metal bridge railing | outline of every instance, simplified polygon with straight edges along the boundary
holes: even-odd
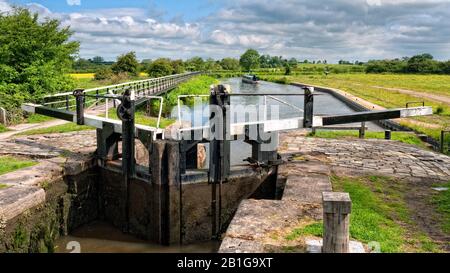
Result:
[[[84,101],[85,108],[88,109],[93,106],[97,106],[102,103],[106,103],[105,98],[101,98],[101,96],[121,94],[124,91],[128,89],[134,90],[137,96],[160,94],[174,87],[180,83],[185,81],[196,75],[198,75],[202,72],[191,72],[187,73],[173,75],[157,78],[135,81],[113,85],[83,90],[83,93],[91,96]],[[73,96],[73,92],[65,92],[63,93],[53,94],[44,97],[41,105],[61,110],[63,109],[68,110],[76,108],[76,101]]]

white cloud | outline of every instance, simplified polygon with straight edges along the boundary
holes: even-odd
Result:
[[[8,12],[12,9],[9,3],[3,0],[0,0],[0,13],[7,12]]]
[[[450,0],[263,0],[229,0],[222,9],[205,18],[190,22],[179,20],[163,20],[160,12],[136,8],[122,8],[86,10],[75,13],[55,13],[38,4],[29,4],[29,8],[45,16],[59,19],[64,26],[70,26],[75,33],[73,38],[81,41],[81,56],[86,57],[101,55],[108,59],[113,59],[119,54],[133,50],[142,58],[170,57],[175,58],[186,58],[196,55],[218,58],[229,56],[237,57],[246,49],[250,47],[257,49],[262,53],[302,59],[326,59],[331,62],[341,59],[358,60],[399,57],[428,52],[441,59],[450,59],[450,19]],[[0,11],[10,9],[10,5],[4,0],[0,0]]]
[[[67,4],[70,6],[80,6],[81,4],[81,0],[66,0]]]

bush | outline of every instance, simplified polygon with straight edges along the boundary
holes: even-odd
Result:
[[[134,76],[137,76],[139,71],[138,72],[139,63],[137,60],[135,52],[129,52],[129,53],[122,55],[117,58],[117,62],[113,64],[111,68],[114,73],[117,74],[124,73],[128,73]]]
[[[110,76],[110,80],[111,84],[118,84],[123,82],[129,79],[130,78],[128,73],[124,72],[116,74],[115,74],[112,74],[111,78]]]
[[[96,72],[94,76],[94,80],[99,80],[97,81],[106,80],[112,78],[113,74],[113,71],[109,68],[101,68]]]
[[[151,77],[155,78],[170,75],[173,73],[173,68],[171,63],[169,59],[161,58],[160,58],[151,63],[149,67],[147,72]]]
[[[442,106],[438,106],[434,112],[434,114],[439,115],[440,115],[444,112],[444,108]]]

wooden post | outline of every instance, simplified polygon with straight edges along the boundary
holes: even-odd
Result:
[[[385,133],[385,139],[387,140],[391,140],[391,130],[386,130]]]
[[[313,110],[314,104],[314,97],[313,95],[314,91],[314,87],[308,87],[308,86],[303,88],[305,94],[304,99],[304,114],[303,127],[306,128],[311,128],[313,125],[313,118],[314,108]]]
[[[349,216],[351,212],[351,200],[348,193],[332,192],[323,192],[322,196],[323,198],[323,225],[324,231],[322,253],[349,253]]]
[[[76,106],[77,120],[77,124],[80,125],[84,125],[84,109],[85,105],[84,94],[84,90],[82,89],[78,89],[73,92],[73,94],[76,99]]]
[[[365,122],[361,122],[361,127],[359,131],[359,137],[360,139],[364,139],[365,137]]]

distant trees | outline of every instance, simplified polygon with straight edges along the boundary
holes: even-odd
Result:
[[[246,71],[250,71],[253,69],[259,68],[260,66],[260,56],[258,52],[256,50],[252,49],[248,49],[240,58],[240,61],[239,61],[242,68]]]
[[[116,63],[113,64],[111,68],[113,72],[117,74],[122,73],[126,73],[135,76],[137,76],[139,72],[139,63],[136,57],[136,56],[135,52],[129,52],[118,57]]]
[[[179,74],[184,73],[185,69],[183,60],[179,59],[177,60],[175,60],[171,61],[171,65],[173,69],[173,74]]]
[[[240,70],[240,67],[239,60],[232,58],[224,58],[220,61],[220,65],[223,70],[228,70],[235,71]]]
[[[434,73],[437,74],[450,74],[449,61],[445,62],[440,62],[434,59],[431,54],[426,53],[424,54],[416,55],[410,58],[406,57],[399,59],[373,60],[369,61],[366,65],[366,73],[407,73],[430,74]]]
[[[173,68],[169,59],[164,58],[160,58],[152,62],[149,66],[149,68],[147,72],[150,76],[154,78],[169,75],[171,75],[173,71]]]
[[[96,56],[92,58],[92,63],[96,64],[100,64],[104,63],[104,58],[100,56]]]
[[[152,77],[160,77],[169,75],[174,74],[179,74],[184,72],[185,70],[185,63],[181,60],[171,60],[167,58],[159,58],[154,61],[149,63],[147,67],[146,72]]]
[[[188,70],[193,71],[203,71],[205,67],[204,68],[205,63],[203,59],[201,57],[197,57],[198,56],[189,59],[185,62],[185,66]]]
[[[223,67],[220,66],[220,63],[211,58],[207,58],[204,65],[204,70],[210,71],[219,70]]]
[[[424,73],[422,74],[438,73],[439,71],[439,65],[437,61],[433,60],[434,59],[432,55],[427,53],[423,54],[414,56],[407,60],[406,69],[407,72],[412,73]]]
[[[20,104],[26,101],[36,101],[46,94],[58,91],[70,90],[74,87],[72,79],[67,74],[71,67],[74,55],[79,51],[79,42],[70,41],[72,33],[68,27],[62,27],[59,20],[45,19],[39,18],[37,14],[33,14],[26,9],[16,8],[8,13],[0,13],[0,106],[5,108],[12,114],[14,120],[21,118]]]

